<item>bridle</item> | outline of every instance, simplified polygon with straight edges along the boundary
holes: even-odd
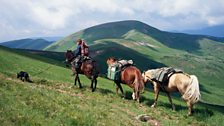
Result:
[[[66,62],[70,62],[71,63],[75,60],[75,56],[72,56],[72,52],[67,52],[66,55]],[[68,54],[69,53],[71,54]]]

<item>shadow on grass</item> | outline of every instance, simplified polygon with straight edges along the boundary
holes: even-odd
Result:
[[[146,103],[147,106],[150,102],[150,107],[151,105],[153,102],[153,100],[148,98],[147,98],[141,94],[140,95],[140,103]],[[132,93],[134,93],[130,91],[126,91],[125,94],[125,99],[128,100],[133,100],[132,97]]]
[[[200,84],[200,90],[209,94],[213,94],[211,92],[207,90],[204,86],[205,85],[200,83],[199,86]]]
[[[202,121],[206,121],[206,120],[214,115],[214,112],[211,110],[207,108],[195,108],[194,110],[193,117],[197,119],[195,120]]]
[[[104,95],[112,94],[116,95],[117,94],[112,91],[107,89],[97,88],[96,91],[97,91]]]
[[[209,109],[200,105],[199,107],[194,107],[193,109],[193,113],[192,117],[199,121],[205,121],[209,118],[213,116],[214,116],[214,110]],[[182,105],[176,104],[174,103],[176,109],[175,111],[176,113],[180,113],[180,112],[184,114],[185,115],[182,115],[187,117],[188,108],[186,103],[186,105]],[[172,110],[172,107],[170,103],[169,102],[168,100],[166,103],[162,101],[158,101],[160,102],[157,102],[157,108],[158,106],[166,108],[168,110],[169,108],[169,111]],[[183,102],[185,103],[184,100]]]

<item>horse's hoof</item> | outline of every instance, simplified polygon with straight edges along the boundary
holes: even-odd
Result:
[[[188,113],[187,117],[188,116],[192,116],[192,113]]]

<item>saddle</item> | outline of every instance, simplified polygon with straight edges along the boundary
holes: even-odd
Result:
[[[73,63],[76,69],[80,69],[83,62],[90,61],[92,61],[92,58],[87,56],[78,56],[74,59]]]
[[[169,79],[173,74],[178,73],[183,73],[183,71],[179,69],[177,69],[170,67],[163,67],[165,68],[161,68],[159,72],[156,73],[153,79],[155,81],[160,83],[162,87],[163,86],[167,86],[169,81]]]

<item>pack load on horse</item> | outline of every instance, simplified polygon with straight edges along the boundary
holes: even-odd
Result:
[[[183,72],[182,70],[170,67],[164,67],[160,69],[161,70],[156,73],[155,74],[153,80],[161,84],[161,85],[162,90],[165,85],[167,86],[169,79],[174,73],[183,73]]]
[[[175,110],[175,106],[173,105],[172,100],[170,93],[173,92],[180,92],[182,96],[182,97],[186,102],[188,106],[188,115],[192,115],[193,108],[193,104],[194,104],[199,101],[200,97],[199,83],[197,77],[194,75],[189,75],[180,70],[172,68],[166,67],[162,67],[164,68],[154,69],[148,70],[142,74],[145,84],[148,80],[149,81],[153,84],[154,88],[155,97],[154,98],[154,102],[151,106],[151,107],[155,107],[156,106],[159,93],[160,89],[162,89],[167,95],[172,106],[172,109]]]
[[[75,54],[70,50],[67,50],[66,54],[65,52],[66,62],[67,63],[71,64],[73,73],[73,75],[76,75],[74,84],[76,85],[77,79],[78,81],[80,89],[82,86],[79,78],[79,74],[83,74],[88,78],[91,80],[91,85],[92,91],[95,91],[97,83],[97,78],[99,74],[99,71],[97,63],[93,59],[88,57],[87,53],[85,53],[86,55],[81,56],[81,42],[83,41],[78,40],[77,43],[78,45]],[[95,86],[92,85],[95,84]]]
[[[107,77],[111,79],[115,82],[117,86],[116,88],[116,92],[118,95],[118,90],[119,88],[121,92],[124,97],[123,89],[120,83],[126,84],[133,89],[132,99],[137,100],[139,103],[140,101],[140,94],[144,89],[144,85],[143,78],[142,78],[140,70],[133,65],[133,61],[131,60],[128,61],[126,60],[117,61],[116,59],[111,57],[107,59],[108,69],[108,73]]]
[[[119,81],[120,79],[120,74],[122,70],[123,69],[128,66],[133,65],[133,61],[131,60],[120,60],[118,61],[113,64],[109,66],[108,65],[108,69],[107,72],[108,70],[107,76],[108,78],[115,81]]]

